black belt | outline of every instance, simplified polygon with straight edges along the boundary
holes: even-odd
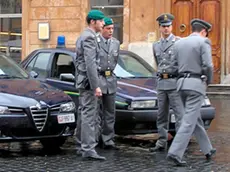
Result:
[[[163,79],[173,78],[177,78],[178,75],[174,74],[162,73],[158,73],[157,76]]]
[[[112,76],[112,74],[113,72],[109,70],[105,70],[107,71],[99,71],[99,74],[106,77]]]
[[[201,75],[200,74],[188,73],[180,73],[179,76],[179,78],[196,78],[201,79]]]

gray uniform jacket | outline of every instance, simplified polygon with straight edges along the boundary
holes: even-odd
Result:
[[[106,71],[111,71],[112,75],[113,76],[108,76],[100,75],[99,73],[99,80],[100,80],[99,84],[103,94],[107,94],[107,93],[111,94],[116,92],[117,86],[117,80],[116,76],[113,72],[113,71],[117,64],[119,56],[120,43],[117,39],[113,38],[112,38],[108,41],[108,45],[105,44],[104,38],[100,35],[100,43],[101,50],[99,53],[99,67],[98,69],[100,74],[100,72],[104,73]]]
[[[165,73],[170,74],[177,75],[177,67],[175,63],[175,60],[171,57],[173,57],[173,49],[175,42],[179,40],[179,38],[177,38],[172,34],[171,34],[165,44],[164,43],[163,41],[166,41],[166,40],[161,39],[161,40],[153,44],[153,53],[158,67],[158,73],[162,74]],[[176,83],[177,79],[176,77],[174,78],[163,79],[159,77],[158,80],[157,85],[157,89],[160,90],[171,90],[176,89]]]
[[[198,78],[180,78],[178,81],[178,90],[191,90],[196,91],[204,95],[205,95],[207,84],[210,84],[212,80],[213,76],[213,65],[212,60],[211,43],[209,39],[207,38],[201,37],[199,34],[193,33],[191,35],[187,37],[182,39],[178,42],[175,45],[175,54],[176,60],[178,64],[178,71],[179,73],[183,73],[187,72],[192,73],[203,75],[206,75],[207,79],[207,83]]]
[[[95,90],[98,86],[99,88],[98,68],[98,54],[100,50],[99,44],[100,40],[99,38],[94,31],[89,28],[86,28],[83,32],[78,39],[76,43],[76,51],[77,55],[76,62],[76,87],[79,89],[90,89]]]

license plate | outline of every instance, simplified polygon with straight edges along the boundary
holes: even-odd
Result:
[[[71,123],[75,122],[75,116],[72,112],[72,114],[58,115],[57,117],[59,125],[60,124]]]
[[[171,114],[171,123],[175,123],[176,122],[175,115],[173,114]]]

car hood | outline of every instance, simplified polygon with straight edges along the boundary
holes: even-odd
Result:
[[[119,96],[133,100],[150,100],[155,99],[157,98],[156,85],[156,78],[129,78],[125,79],[120,79],[118,80],[117,95],[119,95]]]
[[[39,102],[45,102],[46,104],[50,106],[58,104],[69,101],[72,99],[62,91],[59,90],[45,83],[41,82],[37,80],[23,79],[9,79],[3,80],[2,78],[0,85],[0,105],[6,106],[17,107],[27,107],[35,105]]]

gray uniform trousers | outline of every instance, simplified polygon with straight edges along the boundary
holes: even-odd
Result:
[[[82,111],[81,113],[82,107],[81,100],[81,96],[79,96],[79,103],[77,115],[77,120],[76,135],[76,148],[77,150],[81,150],[81,115]],[[95,137],[97,143],[99,140],[99,139],[101,132],[101,119],[99,115],[97,113],[95,121]]]
[[[168,138],[169,120],[170,117],[169,112],[169,107],[171,107],[172,108],[175,115],[176,121],[175,128],[176,126],[176,131],[178,130],[180,125],[182,116],[184,111],[180,96],[176,89],[171,89],[173,90],[158,90],[158,108],[157,125],[159,138],[155,145],[157,145],[161,147],[165,147],[167,143]]]
[[[107,145],[113,145],[115,144],[113,140],[114,139],[115,131],[114,133],[115,115],[115,101],[116,93],[111,93],[113,94],[102,94],[101,101],[102,99],[102,109],[100,112],[101,119],[102,125],[101,137],[104,144]]]
[[[80,133],[81,139],[81,150],[84,152],[95,152],[95,148],[97,144],[96,140],[95,129],[96,122],[98,113],[97,112],[97,108],[98,98],[93,94],[95,94],[93,90],[89,90],[79,89],[80,94],[81,110],[80,112],[81,120],[79,123],[81,123],[81,130],[80,128],[81,134]],[[78,137],[80,136],[78,135],[77,135]]]
[[[181,125],[172,143],[168,152],[168,154],[175,156],[181,159],[182,159],[183,156],[192,135],[193,133],[197,140],[201,149],[204,154],[208,154],[213,148],[210,141],[205,129],[204,126],[203,122],[201,118],[200,110],[204,97],[202,94],[195,91],[189,90],[184,90],[180,92],[185,108],[185,113],[182,119]]]
[[[81,102],[81,98],[79,95],[79,102],[77,114],[77,120],[76,135],[76,146],[77,150],[81,150],[81,111],[82,107]]]

